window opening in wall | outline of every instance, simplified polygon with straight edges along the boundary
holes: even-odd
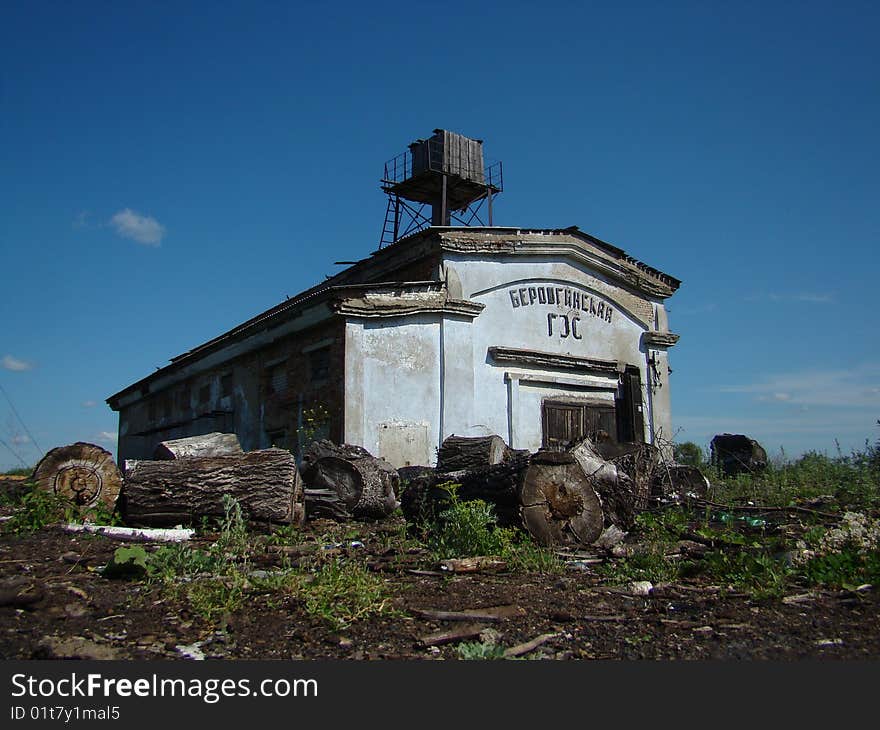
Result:
[[[310,372],[312,381],[321,380],[328,378],[330,371],[330,347],[325,347],[309,353]]]
[[[189,385],[185,385],[181,390],[180,395],[180,406],[181,410],[186,411],[190,409],[191,397],[191,389]]]
[[[268,381],[267,386],[270,394],[280,394],[286,392],[288,385],[288,380],[287,365],[285,361],[270,368],[268,374]]]
[[[234,378],[232,373],[227,373],[221,377],[220,382],[221,397],[227,397],[233,395],[234,383]]]
[[[203,405],[208,403],[210,400],[210,390],[211,392],[210,384],[206,384],[201,386],[199,390],[199,403]]]

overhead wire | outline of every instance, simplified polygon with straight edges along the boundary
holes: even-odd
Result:
[[[16,418],[21,425],[34,447],[39,451],[41,455],[45,455],[45,453],[37,443],[33,435],[27,427],[14,405],[3,385],[0,382],[0,392],[2,392]]]

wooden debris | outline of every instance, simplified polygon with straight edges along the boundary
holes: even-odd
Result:
[[[428,609],[411,609],[413,613],[425,619],[441,621],[485,621],[496,622],[526,614],[523,608],[513,605],[505,605],[481,609],[470,609],[458,611],[448,611]]]
[[[789,605],[803,603],[813,601],[819,596],[815,593],[809,592],[795,595],[786,596],[782,598],[782,603]]]
[[[302,513],[293,508],[303,500],[302,485],[294,458],[288,451],[274,448],[233,455],[209,457],[191,457],[165,461],[127,461],[122,503],[124,517],[129,524],[161,527],[196,523],[203,517],[223,518],[224,514],[224,494],[236,499],[248,521],[259,524],[297,525]]]
[[[529,653],[559,635],[555,633],[547,633],[539,636],[527,642],[506,649],[502,655],[506,658],[511,658],[521,656]]]
[[[457,628],[435,632],[422,637],[418,640],[418,644],[422,647],[436,646],[476,638],[488,627],[484,624],[467,624]]]
[[[113,512],[122,488],[122,476],[111,453],[97,445],[83,442],[78,442],[73,444],[52,449],[40,460],[33,473],[32,480],[38,488],[64,498],[81,508],[91,508],[102,504],[108,511]]]
[[[507,569],[507,562],[496,556],[477,556],[475,557],[449,559],[440,561],[439,565],[441,570],[446,572],[459,573],[496,572]]]
[[[243,453],[237,435],[233,433],[226,433],[215,432],[207,434],[167,441],[159,443],[154,450],[153,458],[157,460],[169,460],[196,457],[209,457],[239,454]]]

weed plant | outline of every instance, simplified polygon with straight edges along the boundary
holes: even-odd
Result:
[[[434,560],[478,556],[498,556],[503,559],[511,570],[522,572],[559,573],[565,568],[554,552],[536,545],[526,533],[512,528],[499,526],[493,505],[479,499],[466,501],[459,498],[457,491],[459,485],[450,484],[445,486],[449,496],[446,507],[428,527],[425,540]]]

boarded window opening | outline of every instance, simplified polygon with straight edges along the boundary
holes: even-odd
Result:
[[[588,403],[573,401],[545,401],[542,406],[542,448],[553,450],[564,450],[573,443],[587,436],[595,441],[602,431],[614,441],[617,437],[617,420],[616,409],[612,404]]]

